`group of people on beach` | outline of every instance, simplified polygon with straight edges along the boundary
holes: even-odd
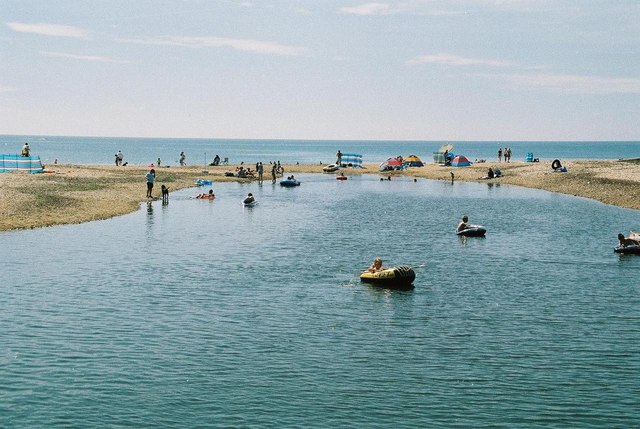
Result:
[[[120,149],[115,155],[115,164],[116,166],[120,166],[124,165],[123,162],[123,154]]]
[[[499,148],[497,153],[498,155],[498,162],[501,162],[503,157],[505,162],[510,162],[512,151],[510,147],[505,147],[503,151],[503,148]]]

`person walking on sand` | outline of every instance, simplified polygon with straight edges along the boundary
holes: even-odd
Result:
[[[501,162],[502,158],[502,152],[503,154],[502,148],[499,148],[498,151],[498,162]]]
[[[147,195],[145,195],[149,198],[152,198],[152,190],[153,188],[156,175],[155,174],[155,169],[151,169],[147,174],[146,176],[147,182]]]
[[[185,161],[186,157],[185,153],[183,151],[180,154],[179,159],[179,163],[182,167],[183,166],[185,165]]]
[[[336,164],[339,166],[341,166],[342,158],[342,154],[340,150],[338,150],[336,154],[337,159]]]

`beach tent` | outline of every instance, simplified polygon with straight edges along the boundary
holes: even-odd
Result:
[[[343,153],[341,158],[341,162],[340,166],[343,167],[357,167],[362,168],[362,157],[364,157],[360,154],[347,153]]]
[[[464,156],[460,155],[454,158],[452,162],[452,166],[455,167],[462,167],[469,166],[471,165],[470,161]]]
[[[422,167],[425,165],[424,164],[418,156],[414,155],[410,155],[405,159],[403,164],[406,166],[413,167]]]
[[[447,153],[452,157],[453,157],[453,153],[451,152],[454,146],[450,144],[446,144],[441,146],[437,152],[433,152],[433,157],[435,165],[436,164],[445,164],[445,160],[444,156],[445,152],[449,152]]]
[[[403,161],[404,161],[402,157],[399,156],[397,157],[388,158],[387,160],[380,164],[379,168],[379,172],[380,171],[399,170],[403,168]]]
[[[26,157],[19,155],[0,155],[0,172],[15,172],[38,173],[43,173],[44,169],[39,156],[30,156]]]

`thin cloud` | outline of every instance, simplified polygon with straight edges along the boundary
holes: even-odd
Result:
[[[512,62],[487,59],[472,58],[464,57],[451,54],[442,53],[440,54],[418,56],[409,61],[409,64],[440,64],[454,66],[473,66],[475,65],[497,67],[513,67],[518,65]]]
[[[130,61],[120,60],[112,58],[100,56],[86,55],[80,55],[67,53],[55,52],[41,51],[40,53],[45,56],[54,57],[69,58],[79,60],[95,62],[112,63],[124,64]]]
[[[89,37],[89,32],[83,29],[76,27],[63,25],[43,23],[30,24],[17,22],[8,22],[5,24],[15,32],[29,33],[50,36],[61,37],[80,38],[85,39]]]
[[[242,51],[268,55],[295,56],[305,55],[308,51],[307,48],[283,45],[275,42],[246,39],[240,39],[213,37],[168,36],[166,37],[161,37],[142,39],[123,39],[121,42],[151,45],[179,46],[193,48],[203,48],[212,47],[214,48],[227,47]]]
[[[367,16],[378,15],[378,16],[400,14],[418,16],[440,16],[463,15],[485,11],[505,11],[523,13],[528,13],[546,11],[550,8],[549,4],[550,0],[403,0],[405,1],[381,2],[372,2],[339,8],[339,13]]]
[[[6,86],[0,85],[0,93],[4,93],[17,92],[18,90],[17,88]]]
[[[540,89],[549,90],[554,92],[574,94],[640,94],[640,79],[634,78],[612,78],[608,77],[554,74],[524,75],[493,75],[506,79],[516,88],[533,90]]]
[[[390,5],[385,3],[367,3],[356,6],[348,7],[344,7],[339,9],[340,12],[345,14],[366,15],[387,15],[393,13],[392,9]]]

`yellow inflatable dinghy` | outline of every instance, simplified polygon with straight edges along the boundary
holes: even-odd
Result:
[[[410,287],[415,279],[415,271],[409,266],[398,266],[396,267],[392,267],[375,273],[367,271],[364,271],[360,276],[361,281],[364,282],[389,287]]]

